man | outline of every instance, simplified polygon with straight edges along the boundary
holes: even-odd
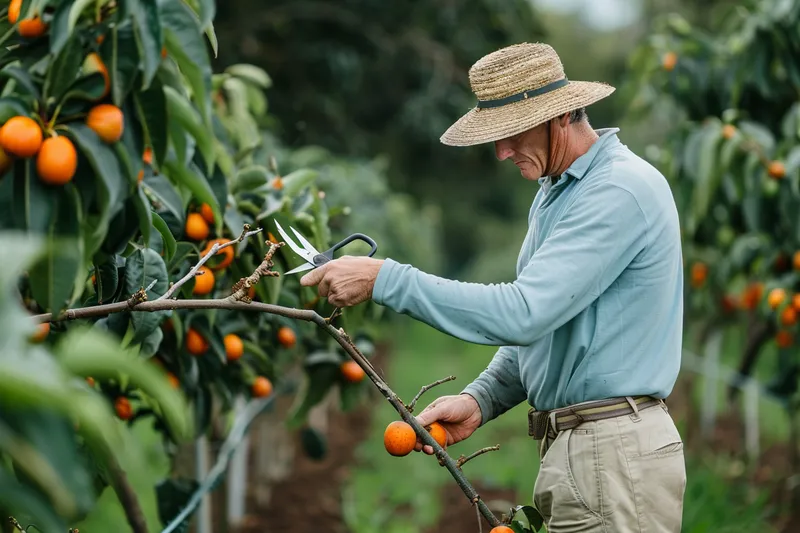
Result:
[[[460,395],[439,397],[417,417],[421,425],[441,421],[448,433],[448,445],[466,439],[479,427],[525,400],[530,403],[529,433],[540,442],[540,468],[532,498],[551,532],[680,532],[685,482],[683,443],[663,401],[673,388],[679,370],[682,339],[682,261],[678,215],[667,182],[658,171],[626,148],[616,136],[617,129],[592,130],[585,115],[585,107],[611,94],[615,89],[602,83],[567,81],[558,55],[548,45],[523,43],[499,50],[475,62],[468,75],[479,104],[452,125],[440,141],[459,147],[493,141],[498,159],[512,159],[524,178],[540,183],[529,214],[529,229],[519,255],[515,282],[489,285],[446,280],[389,259],[342,257],[305,275],[302,284],[319,286],[319,293],[335,306],[349,306],[370,299],[468,342],[501,346],[488,366]],[[418,444],[417,449],[431,454],[431,447]]]

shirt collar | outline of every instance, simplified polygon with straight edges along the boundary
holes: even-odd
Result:
[[[577,179],[583,178],[597,155],[601,150],[610,145],[618,144],[619,140],[616,134],[620,128],[604,128],[595,130],[599,137],[592,145],[587,152],[583,154],[579,157],[565,170],[564,174],[568,174]],[[552,180],[550,176],[539,178],[539,184],[547,190],[552,185]]]

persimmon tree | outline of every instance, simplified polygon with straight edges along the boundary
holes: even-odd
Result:
[[[709,31],[700,30],[675,14],[657,21],[648,38],[632,57],[633,78],[627,88],[635,112],[652,118],[667,107],[672,120],[669,135],[663,146],[649,148],[650,157],[671,182],[681,215],[684,243],[687,322],[699,336],[690,340],[702,344],[713,331],[744,331],[738,365],[742,377],[754,374],[759,357],[768,352],[778,353],[768,388],[785,402],[795,429],[800,373],[797,344],[800,289],[800,109],[797,96],[800,85],[800,0],[738,3]],[[792,454],[796,456],[798,443],[792,442]],[[738,389],[731,387],[731,399]]]

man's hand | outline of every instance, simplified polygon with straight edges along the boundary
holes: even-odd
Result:
[[[300,283],[304,286],[311,286],[318,285],[319,296],[327,298],[330,304],[340,308],[356,305],[371,298],[374,284],[383,261],[369,257],[363,257],[343,256],[313,270],[301,278]]]
[[[436,399],[421,412],[416,418],[423,427],[437,421],[445,428],[447,435],[447,445],[451,445],[466,439],[481,425],[482,417],[479,405],[473,397],[467,394],[458,394],[460,395],[444,396]],[[430,455],[434,453],[432,446],[424,445],[418,440],[415,449]]]

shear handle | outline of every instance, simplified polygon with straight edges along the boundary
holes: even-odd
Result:
[[[368,254],[369,257],[373,256],[377,250],[377,245],[373,239],[361,233],[354,233],[334,245],[328,250],[319,255],[324,256],[325,260],[317,262],[318,256],[313,260],[318,266],[332,260],[334,252],[342,248],[348,244],[356,240],[360,240],[365,242],[371,246],[371,250]]]

